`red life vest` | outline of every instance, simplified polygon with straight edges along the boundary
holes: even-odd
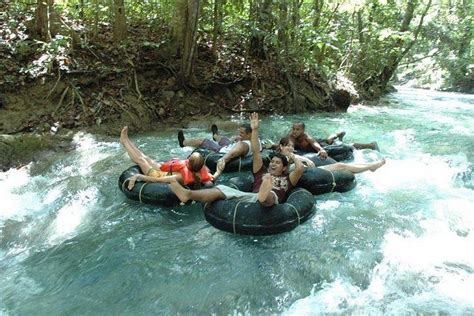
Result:
[[[169,161],[162,164],[160,168],[161,171],[170,172],[179,172],[182,176],[184,185],[188,185],[196,182],[195,176],[193,172],[187,167],[189,162],[187,159],[183,160],[173,159]],[[213,176],[209,173],[209,169],[204,165],[199,171],[200,181],[202,183],[208,182],[213,180]]]

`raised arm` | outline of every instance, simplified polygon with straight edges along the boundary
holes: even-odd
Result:
[[[294,155],[292,147],[285,147],[287,146],[283,147],[281,153],[288,157],[289,161],[293,161],[295,165],[295,169],[289,174],[289,178],[293,186],[296,186],[304,171],[304,166],[301,160],[299,155]]]
[[[289,173],[289,178],[293,186],[296,186],[304,171],[304,166],[300,159],[299,160],[299,156],[292,153],[291,155],[290,153],[289,159],[293,160],[293,161],[295,165],[295,169]]]
[[[259,135],[258,131],[259,127],[259,120],[258,113],[255,112],[251,114],[250,119],[250,123],[252,130],[251,138],[251,142],[253,158],[253,172],[255,173],[259,171],[263,164],[263,161],[261,157],[260,148]]]

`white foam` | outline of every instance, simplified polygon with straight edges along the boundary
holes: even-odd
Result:
[[[38,198],[37,193],[31,192],[23,192],[19,193],[17,192],[31,180],[30,173],[31,164],[19,169],[11,169],[5,172],[0,172],[0,220],[4,220],[10,218],[20,218],[27,214],[32,209],[36,210],[39,206],[37,202]]]
[[[341,278],[337,278],[332,282],[326,282],[317,289],[313,289],[311,295],[295,302],[284,314],[291,315],[321,315],[331,313],[353,313],[362,315],[383,314],[388,310],[398,313],[416,313],[417,309],[425,306],[426,310],[443,310],[458,314],[470,309],[474,308],[474,297],[471,292],[474,287],[474,253],[465,249],[471,249],[474,242],[474,233],[464,237],[456,234],[443,221],[434,219],[422,223],[428,229],[424,235],[417,236],[412,233],[400,234],[391,232],[386,235],[384,243],[382,247],[383,259],[373,270],[369,285],[366,289],[362,289]]]
[[[56,244],[75,235],[76,230],[89,210],[92,208],[98,196],[99,192],[97,188],[89,188],[79,192],[74,199],[60,209],[57,213],[55,220],[50,225],[48,231],[49,235],[48,240],[48,244]]]

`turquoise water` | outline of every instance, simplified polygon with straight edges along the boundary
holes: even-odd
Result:
[[[317,214],[301,226],[286,234],[263,237],[237,236],[217,230],[207,224],[198,205],[169,208],[159,208],[127,200],[117,187],[118,175],[131,164],[117,139],[104,139],[93,135],[78,133],[75,137],[77,149],[69,153],[52,156],[39,163],[0,174],[0,315],[71,315],[248,314],[323,315],[328,314],[393,315],[431,314],[474,315],[474,140],[474,96],[402,89],[374,106],[352,106],[348,113],[263,118],[262,136],[275,140],[288,130],[293,120],[304,120],[311,135],[320,136],[345,129],[347,142],[378,142],[382,152],[366,150],[356,152],[354,161],[361,162],[387,157],[387,164],[377,171],[357,175],[358,187],[347,193],[333,193],[315,197],[318,209]],[[177,148],[175,128],[143,135],[130,134],[133,141],[158,160],[190,154],[191,148]],[[207,122],[185,129],[187,136],[209,136]],[[237,127],[226,124],[224,129],[231,134]]]

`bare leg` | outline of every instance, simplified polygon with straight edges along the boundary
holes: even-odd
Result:
[[[371,163],[358,163],[360,164],[355,163],[349,164],[345,163],[341,163],[339,162],[334,164],[318,167],[329,171],[339,171],[344,170],[349,171],[355,174],[357,173],[361,173],[369,170],[373,172],[375,171],[386,163],[385,159],[384,159]]]
[[[180,200],[182,202],[186,202],[192,200],[203,202],[212,202],[219,199],[225,199],[225,195],[221,191],[216,188],[205,189],[199,190],[190,190],[186,189],[179,184],[176,180],[175,180],[170,183],[170,188]]]
[[[185,139],[184,134],[182,130],[181,129],[178,133],[178,140],[180,147],[189,146],[197,148],[198,147],[203,143],[204,139],[201,138],[197,139]]]
[[[197,148],[198,147],[203,143],[204,139],[200,138],[198,139],[185,139],[183,143],[185,147],[186,146],[189,146]]]
[[[369,143],[353,143],[352,146],[356,149],[370,149],[379,151],[379,148],[377,142],[373,142]]]
[[[152,159],[141,151],[133,142],[131,142],[128,136],[128,126],[126,126],[122,129],[120,142],[125,146],[130,157],[130,152],[137,153],[140,157],[141,158],[145,159],[152,167],[158,170],[161,166],[161,163],[159,163]],[[126,148],[129,146],[129,149]],[[133,159],[132,160],[135,162]]]
[[[268,207],[273,205],[275,203],[274,199],[275,197],[273,193],[271,193],[272,188],[273,186],[270,174],[266,174],[262,179],[262,183],[259,190],[258,195],[258,199],[260,203],[264,206]]]
[[[133,144],[130,140],[128,136],[128,126],[126,126],[121,130],[120,142],[125,148],[131,160],[139,165],[143,173],[148,172],[150,168],[160,169],[160,164],[155,161],[146,155]]]

